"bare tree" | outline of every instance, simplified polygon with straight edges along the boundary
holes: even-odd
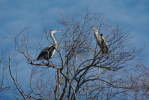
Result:
[[[43,49],[43,44],[41,41],[47,39],[48,43],[52,45],[51,39],[49,36],[49,32],[45,28],[43,23],[43,36],[37,37],[38,41],[36,41],[37,44],[30,45],[28,41],[32,41],[32,36],[27,34],[26,30],[27,31],[30,27],[25,28],[21,30],[11,38],[15,43],[15,53],[11,56],[9,53],[9,65],[8,65],[10,76],[14,83],[16,93],[15,96],[16,99],[20,98],[20,96],[26,99],[40,99],[47,100],[51,99],[60,100],[66,99],[71,100],[84,99],[88,99],[92,100],[95,99],[99,100],[106,99],[121,99],[136,98],[135,93],[138,86],[137,82],[135,79],[139,78],[140,74],[136,74],[137,67],[139,67],[140,72],[147,75],[147,73],[140,70],[141,65],[137,66],[141,60],[137,58],[144,48],[136,49],[130,42],[131,37],[129,35],[129,31],[123,32],[118,24],[110,24],[103,14],[97,13],[90,13],[88,9],[87,10],[77,13],[76,12],[72,15],[58,11],[58,14],[61,16],[57,20],[61,27],[62,32],[59,36],[58,42],[59,46],[56,53],[49,64],[44,61],[35,61],[39,50]],[[19,61],[15,60],[16,64],[14,65],[19,66],[20,62],[25,63],[30,69],[30,74],[28,77],[30,81],[27,86],[27,90],[23,89],[26,87],[19,81],[18,75],[16,69],[16,78],[12,73],[11,58],[16,55],[22,55]],[[104,54],[100,53],[100,49],[96,42],[93,30],[89,27],[95,27],[106,36],[108,44],[109,52],[108,54]],[[148,89],[140,87],[141,91],[145,91],[143,98],[148,98]],[[143,85],[141,83],[139,86]]]

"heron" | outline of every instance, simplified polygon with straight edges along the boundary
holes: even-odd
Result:
[[[99,46],[103,54],[108,54],[108,47],[107,42],[105,36],[101,33],[99,33],[99,30],[93,27],[91,27],[94,31],[94,35],[96,39],[97,43]]]
[[[42,60],[43,59],[48,60],[52,58],[53,57],[58,46],[58,44],[56,40],[53,35],[53,34],[57,32],[61,32],[62,31],[52,30],[51,29],[50,34],[51,38],[53,39],[54,45],[50,45],[42,50],[37,58],[37,60]]]

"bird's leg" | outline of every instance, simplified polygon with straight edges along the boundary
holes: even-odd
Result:
[[[100,48],[100,56],[101,58],[102,51]]]
[[[51,62],[53,64],[51,60],[50,62],[50,58],[48,62],[50,63]]]

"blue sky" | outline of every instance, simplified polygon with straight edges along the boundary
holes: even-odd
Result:
[[[58,23],[56,22],[55,18],[59,18],[59,16],[56,11],[58,11],[58,7],[63,13],[67,8],[67,12],[71,15],[74,11],[78,12],[84,10],[89,6],[90,12],[96,13],[101,13],[105,14],[106,18],[112,23],[119,23],[119,24],[124,31],[128,30],[132,30],[130,32],[132,37],[133,37],[131,41],[134,45],[140,47],[144,44],[149,43],[149,0],[72,0],[41,0],[0,0],[0,34],[4,35],[5,36],[10,36],[8,33],[14,34],[18,32],[20,28],[24,29],[23,28],[28,26],[33,27],[27,32],[30,34],[42,34],[42,19],[43,19],[46,29],[50,26],[54,29],[60,29],[60,27],[57,27]],[[4,50],[8,50],[11,47],[12,43],[10,40],[2,39],[1,35],[0,37],[0,42],[3,46]],[[142,54],[146,61],[149,59],[149,48],[147,48]],[[1,50],[1,46],[0,49]],[[1,51],[0,52],[1,55]]]
[[[36,33],[40,33],[42,28],[42,18],[46,26],[49,26],[50,24],[53,29],[57,29],[56,25],[57,25],[55,18],[58,18],[58,14],[55,12],[59,9],[63,12],[66,8],[70,15],[75,11],[80,12],[78,11],[85,10],[87,6],[90,6],[90,11],[92,12],[96,12],[105,14],[107,18],[111,23],[115,23],[116,22],[120,24],[122,29],[127,30],[131,29],[131,35],[134,37],[132,42],[137,45],[141,45],[141,43],[148,42],[149,32],[149,27],[148,29],[149,23],[149,9],[148,4],[149,6],[149,1],[147,0],[124,0],[126,1],[118,0],[113,1],[111,0],[96,0],[90,1],[92,0],[87,0],[83,1],[83,0],[79,1],[79,0],[74,1],[64,0],[54,0],[56,1],[46,0],[43,1],[39,0],[14,0],[10,2],[11,1],[5,0],[0,0],[1,1],[0,8],[0,34],[6,34],[11,33],[15,34],[19,29],[19,27],[23,28],[29,26],[34,27],[30,30],[32,34]],[[139,41],[137,40],[141,40],[141,42]]]

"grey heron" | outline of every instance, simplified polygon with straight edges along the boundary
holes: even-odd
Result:
[[[97,43],[99,46],[103,54],[108,54],[108,47],[106,39],[104,35],[100,33],[99,34],[99,30],[95,28],[91,27],[94,31],[94,35],[96,39]]]
[[[50,45],[42,50],[37,58],[37,60],[42,60],[43,59],[48,60],[52,58],[53,57],[58,46],[58,44],[56,40],[53,35],[53,34],[57,32],[61,32],[62,31],[52,30],[51,29],[50,34],[51,38],[53,39],[54,45]]]

